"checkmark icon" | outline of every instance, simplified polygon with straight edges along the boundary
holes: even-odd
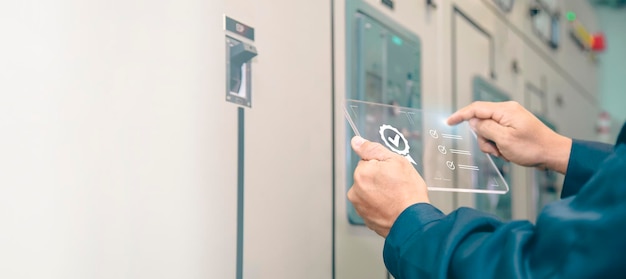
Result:
[[[411,164],[418,165],[408,152],[410,148],[408,142],[402,133],[400,133],[397,129],[390,125],[384,124],[380,126],[379,133],[382,140],[385,145],[392,151],[400,155],[404,156]],[[399,151],[400,145],[400,141],[403,141],[403,149]],[[387,135],[394,135],[390,136]]]
[[[399,146],[400,137],[397,133],[394,138],[388,137],[388,139],[393,145],[397,147]]]

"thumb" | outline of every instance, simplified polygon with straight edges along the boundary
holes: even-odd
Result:
[[[389,150],[380,144],[375,142],[371,142],[359,136],[356,136],[352,139],[351,144],[353,149],[362,159],[367,161],[372,160],[376,160],[383,161],[388,159],[392,157],[394,153]]]

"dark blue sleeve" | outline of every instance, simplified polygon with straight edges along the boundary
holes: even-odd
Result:
[[[569,197],[577,194],[582,186],[584,185],[597,170],[599,165],[613,152],[613,145],[606,144],[602,143],[577,140],[573,140],[566,175],[561,194],[561,198]]]
[[[626,274],[626,265],[623,260],[626,255],[626,181],[626,145],[622,145],[598,167],[598,172],[589,179],[578,195],[549,204],[541,211],[536,226],[526,221],[501,222],[495,217],[472,209],[461,208],[446,216],[429,204],[416,204],[406,209],[394,223],[386,239],[383,254],[386,266],[396,279],[415,278],[577,278],[623,278]]]

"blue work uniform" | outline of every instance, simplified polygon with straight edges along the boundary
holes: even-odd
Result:
[[[536,225],[526,221],[503,222],[492,215],[468,208],[460,208],[446,215],[430,204],[422,203],[413,205],[403,211],[393,225],[385,241],[383,254],[386,267],[395,278],[549,278],[626,278],[626,144],[618,142],[615,146],[590,142],[574,140],[572,147],[562,193],[561,200],[546,205],[538,217]],[[626,124],[618,138],[624,139]]]

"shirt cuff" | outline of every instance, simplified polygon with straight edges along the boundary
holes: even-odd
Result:
[[[613,151],[613,146],[607,144],[577,140],[573,140],[568,165],[561,195],[561,198],[566,198],[577,194],[583,186],[597,170],[598,165],[608,157]]]

